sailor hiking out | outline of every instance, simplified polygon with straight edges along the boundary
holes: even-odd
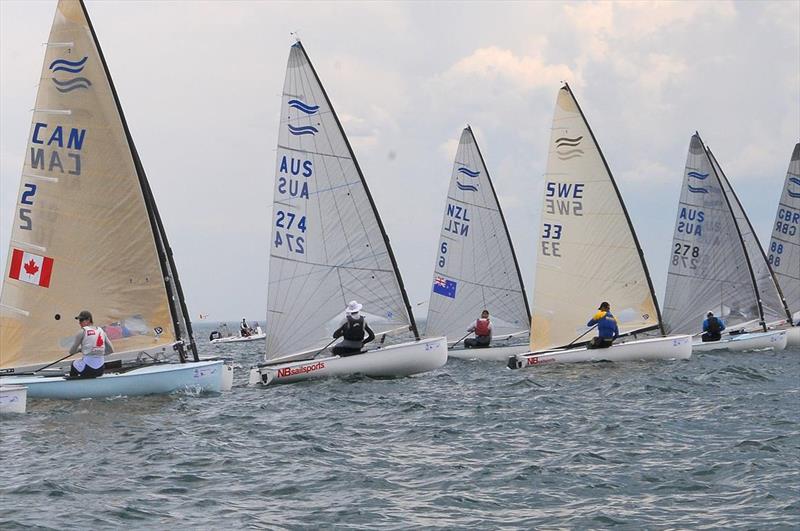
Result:
[[[360,353],[363,346],[375,339],[375,335],[366,322],[364,316],[360,315],[360,311],[363,306],[356,301],[350,301],[345,309],[346,315],[345,320],[337,330],[333,334],[334,339],[341,337],[344,338],[340,343],[331,349],[332,353],[343,357]],[[367,338],[363,339],[366,332]]]
[[[587,324],[587,326],[593,326],[597,325],[598,331],[598,336],[593,338],[587,345],[587,349],[603,348],[607,348],[611,346],[613,342],[619,335],[619,331],[616,319],[611,312],[609,302],[602,302],[597,312]]]
[[[480,318],[476,320],[474,324],[468,328],[467,332],[474,332],[476,337],[474,338],[469,338],[464,341],[465,348],[485,348],[489,347],[492,339],[492,325],[489,316],[489,311],[484,309],[481,314]]]
[[[702,328],[703,332],[702,337],[701,335],[702,342],[712,342],[721,340],[721,332],[726,328],[723,320],[714,316],[713,312],[708,311],[706,319],[703,322]]]
[[[113,347],[104,330],[100,327],[94,326],[92,316],[89,311],[83,310],[75,318],[78,322],[81,330],[75,337],[74,343],[70,349],[70,354],[82,353],[83,357],[72,362],[70,373],[70,377],[77,378],[95,378],[103,375],[105,361],[104,356],[113,352]]]

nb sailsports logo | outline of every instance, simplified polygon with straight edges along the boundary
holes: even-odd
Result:
[[[468,191],[475,192],[479,191],[477,185],[465,184],[462,183],[458,181],[456,181],[457,188],[463,191]]]
[[[556,153],[559,159],[566,160],[582,156],[584,152],[579,146],[584,136],[578,136],[573,138],[569,137],[561,137],[555,140]]]
[[[790,197],[796,198],[800,198],[800,192],[794,192],[790,190],[787,185],[787,192]],[[789,181],[794,184],[798,186],[800,186],[800,179],[795,177],[789,177]]]
[[[694,193],[708,194],[709,192],[707,188],[701,187],[694,187],[690,185],[687,184],[687,189],[688,187],[689,192]]]
[[[695,178],[701,180],[707,179],[706,178],[710,175],[707,173],[700,173],[695,171],[691,171],[687,173],[688,178],[689,177]]]
[[[301,126],[297,127],[287,124],[289,131],[292,135],[298,136],[307,135],[315,135],[319,130],[312,126]]]
[[[459,167],[457,171],[468,176],[473,178],[477,178],[480,174],[480,171],[474,171],[469,169],[465,167]]]
[[[296,99],[292,99],[287,102],[289,106],[298,110],[308,115],[313,115],[318,111],[319,107],[318,105],[309,105],[300,100]]]
[[[55,60],[50,64],[49,68],[54,74],[58,72],[66,72],[70,74],[78,74],[82,72],[89,57],[85,55],[81,60],[75,61],[71,61],[64,59],[59,59]],[[55,79],[55,77],[51,78],[58,91],[62,93],[67,93],[79,89],[88,89],[92,84],[90,80],[85,77],[80,76],[64,80]]]

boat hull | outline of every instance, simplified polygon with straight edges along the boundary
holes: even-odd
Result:
[[[372,377],[401,377],[426,372],[443,366],[447,360],[446,337],[439,337],[384,347],[361,354],[346,357],[332,356],[310,360],[251,368],[250,384],[272,385],[295,382],[312,379],[352,375],[364,375]]]
[[[210,341],[211,344],[225,344],[246,342],[250,342],[265,339],[266,337],[266,332],[261,334],[254,334],[250,336],[244,337],[236,336],[226,337],[215,339]]]
[[[493,346],[486,348],[474,348],[470,349],[462,348],[448,350],[448,357],[467,360],[490,361],[507,361],[510,356],[530,352],[529,346],[525,344],[512,346]]]
[[[26,386],[28,398],[64,399],[101,398],[119,396],[137,396],[155,394],[166,394],[183,389],[210,392],[220,392],[223,388],[226,368],[222,360],[179,364],[157,364],[119,373],[108,373],[98,378],[82,379],[68,379],[64,377],[24,376],[0,376],[0,383]]]
[[[0,414],[13,413],[26,413],[27,393],[27,389],[25,386],[17,385],[0,385]]]
[[[787,330],[787,348],[792,347],[800,347],[800,326],[793,326]]]
[[[789,334],[789,330],[771,330],[766,332],[760,332],[748,333],[731,336],[725,336],[720,341],[708,342],[704,342],[697,341],[692,344],[692,352],[696,353],[709,352],[723,350],[740,352],[754,350],[770,350],[778,351],[786,348]]]
[[[565,350],[536,353],[536,352],[517,355],[509,358],[508,368],[517,369],[533,368],[556,363],[571,363],[605,361],[619,362],[626,361],[638,361],[684,359],[690,358],[692,353],[691,337],[686,335],[647,339],[615,344],[605,349],[588,349],[584,347]]]

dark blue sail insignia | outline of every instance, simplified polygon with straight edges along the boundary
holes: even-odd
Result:
[[[286,103],[291,107],[300,111],[308,115],[312,115],[316,113],[319,109],[319,105],[310,105],[300,100],[296,99],[291,99]]]
[[[695,187],[687,184],[687,189],[688,187],[689,192],[694,193],[708,194],[709,192],[707,188],[701,187]]]
[[[796,198],[800,198],[800,192],[795,192],[790,189],[789,190],[789,186],[787,186],[787,192],[790,197]],[[789,181],[799,187],[800,187],[800,178],[793,177],[789,177]]]
[[[478,189],[477,185],[465,184],[462,183],[458,181],[456,181],[457,188],[463,191],[477,192],[479,190]]]
[[[468,169],[470,168],[463,167],[459,167],[457,171],[468,176],[473,178],[477,178],[480,174],[480,171],[475,171]]]
[[[690,177],[702,180],[706,179],[709,175],[708,173],[702,173],[695,171],[691,171],[687,173],[687,176]]]
[[[319,130],[312,126],[293,126],[287,123],[289,131],[292,135],[298,136],[307,135],[315,135]]]
[[[65,59],[59,59],[55,60],[50,64],[49,68],[54,74],[58,72],[65,72],[69,74],[78,74],[82,72],[89,57],[85,56],[80,60],[76,61],[72,61]],[[60,80],[53,77],[51,79],[57,90],[62,93],[67,93],[79,89],[88,89],[92,84],[90,80],[85,77],[81,76]]]

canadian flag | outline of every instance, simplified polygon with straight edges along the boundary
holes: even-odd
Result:
[[[12,257],[10,267],[9,277],[18,280],[37,285],[45,288],[49,287],[53,265],[53,259],[48,257],[44,257],[17,249],[13,249]]]

